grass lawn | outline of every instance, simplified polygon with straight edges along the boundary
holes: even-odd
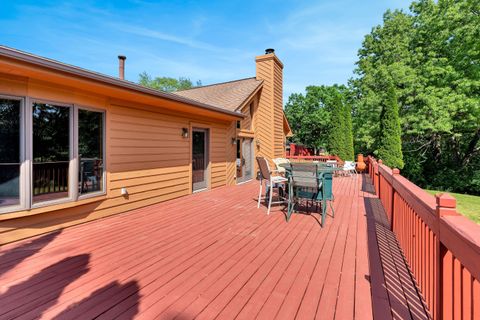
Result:
[[[480,196],[476,196],[447,192],[457,199],[457,211],[463,215],[476,222],[480,224]],[[442,191],[426,190],[428,192],[434,195]]]

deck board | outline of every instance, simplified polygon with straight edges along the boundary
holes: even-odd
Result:
[[[327,216],[326,226],[321,227],[319,213],[295,214],[287,224],[281,206],[276,206],[268,216],[265,207],[256,208],[257,183],[253,182],[191,195],[0,247],[0,319],[73,319],[133,319],[345,319],[398,318],[429,319],[394,236],[386,227],[385,215],[363,176],[334,178],[335,217]]]

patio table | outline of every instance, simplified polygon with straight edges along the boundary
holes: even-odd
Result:
[[[294,209],[295,202],[294,195],[294,187],[310,187],[308,186],[301,186],[301,178],[299,182],[297,176],[297,183],[296,181],[297,186],[293,186],[291,182],[291,178],[292,170],[291,163],[278,164],[278,165],[286,170],[286,177],[289,179],[288,184],[288,206],[287,221],[288,221]],[[320,165],[317,163],[310,163],[300,162],[304,166],[316,166],[317,170],[317,179],[322,179],[323,175],[328,173],[333,174],[337,171],[343,170],[343,168],[330,166],[328,164],[324,165]],[[325,187],[321,181],[317,188],[321,189]],[[326,210],[326,207],[322,206],[322,210]],[[322,217],[324,216],[322,211]],[[323,223],[324,218],[322,218]],[[292,163],[295,164],[295,162]],[[321,191],[324,192],[324,190]]]

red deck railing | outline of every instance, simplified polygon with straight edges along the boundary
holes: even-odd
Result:
[[[338,161],[339,159],[333,156],[295,156],[287,155],[287,157],[286,158],[290,160],[303,161],[314,161],[325,162],[328,160],[336,160]]]
[[[439,194],[434,197],[419,187],[400,175],[398,169],[391,169],[372,157],[368,157],[369,174],[376,192],[386,212],[391,228],[396,235],[405,257],[434,319],[480,319],[480,226],[457,213],[456,208],[456,200],[448,194]]]

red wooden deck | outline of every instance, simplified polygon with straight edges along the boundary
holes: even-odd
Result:
[[[129,319],[133,318],[150,319],[254,319],[372,319],[427,319],[428,315],[393,235],[385,222],[385,215],[379,201],[370,192],[371,187],[362,176],[335,178],[334,185],[336,216],[327,218],[326,226],[320,227],[318,214],[295,214],[288,224],[279,206],[267,217],[265,208],[257,209],[255,198],[259,187],[256,182],[196,194],[4,246],[0,251],[0,319],[27,319],[38,318],[53,319]]]

